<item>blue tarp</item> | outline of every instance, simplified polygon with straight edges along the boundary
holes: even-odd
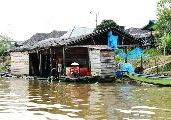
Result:
[[[118,36],[116,36],[112,35],[112,31],[111,30],[108,34],[108,47],[113,48],[117,48],[117,46]]]
[[[143,59],[145,56],[142,49],[138,48],[136,48],[134,49],[127,54],[127,58],[130,59],[137,59],[142,57]]]
[[[118,55],[123,59],[125,59],[127,55],[126,54],[122,49],[117,49],[113,52]]]
[[[125,59],[127,56],[127,59],[138,59],[142,57],[143,58],[148,57],[149,56],[144,54],[142,49],[138,48],[136,48],[132,50],[126,54],[122,49],[119,49],[115,50],[115,54],[117,54],[123,59]]]
[[[135,70],[131,63],[122,63],[120,67],[120,68],[122,71],[126,71],[130,74],[134,73],[134,69]]]

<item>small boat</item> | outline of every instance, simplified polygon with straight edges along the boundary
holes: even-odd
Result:
[[[171,77],[169,76],[159,76],[155,75],[154,77],[154,75],[148,76],[150,75],[138,76],[136,74],[134,75],[128,75],[128,77],[132,80],[141,82],[155,85],[162,86],[169,86],[170,88],[171,84]]]

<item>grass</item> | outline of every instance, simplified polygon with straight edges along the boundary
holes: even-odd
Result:
[[[143,82],[156,85],[170,86],[171,86],[171,79],[157,78],[152,78],[142,77],[130,75],[128,75],[130,78],[134,80]]]

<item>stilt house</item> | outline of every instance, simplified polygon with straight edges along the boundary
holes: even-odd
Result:
[[[112,34],[118,36],[118,47],[126,48],[130,46],[140,46],[143,44],[141,40],[137,39],[134,37],[117,28],[110,28],[95,32],[91,32],[87,34],[76,36],[74,37],[71,35],[68,37],[51,38],[43,40],[39,42],[38,42],[28,49],[27,50],[21,49],[11,51],[11,56],[15,55],[19,55],[23,54],[27,56],[27,59],[25,59],[25,66],[22,67],[28,68],[23,72],[15,72],[15,69],[25,69],[21,67],[15,68],[17,67],[12,65],[12,74],[25,74],[29,75],[34,76],[48,77],[52,68],[56,68],[58,63],[62,63],[62,75],[68,75],[71,73],[69,72],[71,65],[71,63],[75,62],[79,63],[80,71],[80,76],[99,76],[103,78],[107,77],[114,76],[113,70],[114,72],[116,64],[114,58],[115,56],[114,51],[115,49],[109,47],[108,44],[108,32],[112,31]],[[17,59],[11,58],[12,59],[12,63],[16,63]]]

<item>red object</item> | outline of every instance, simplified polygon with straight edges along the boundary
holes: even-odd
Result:
[[[91,76],[91,72],[90,72],[88,67],[81,67],[81,68],[77,66],[78,67],[73,66],[71,67],[66,67],[66,75],[72,77],[74,77],[73,72],[74,70],[77,74],[77,76],[82,76],[80,77],[85,76]]]
[[[70,73],[72,77],[79,77],[80,76],[79,73],[80,75],[80,70],[79,66],[74,66],[70,68]]]
[[[90,76],[90,73],[88,67],[84,67],[80,68],[80,76]]]

